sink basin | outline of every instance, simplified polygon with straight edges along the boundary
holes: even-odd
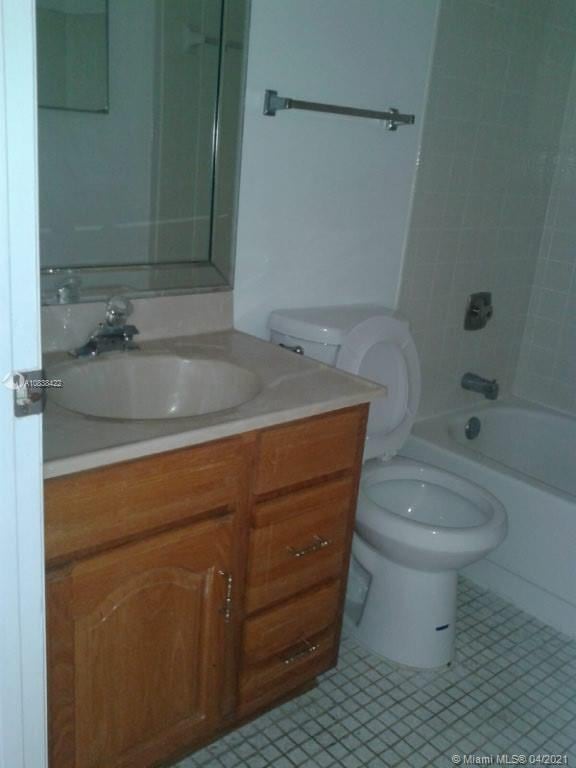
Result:
[[[69,410],[92,416],[116,419],[163,419],[187,417],[216,412],[237,406],[255,397],[261,389],[258,376],[249,370],[226,361],[210,359],[187,359],[167,354],[125,353],[110,353],[95,359],[68,361],[52,367],[48,373],[49,377],[63,379],[63,388],[50,390],[49,396],[52,401]]]

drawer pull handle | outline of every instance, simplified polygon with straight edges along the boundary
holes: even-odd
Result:
[[[303,640],[305,646],[303,649],[284,659],[283,662],[285,665],[289,665],[297,661],[318,651],[321,645],[318,643],[311,645],[307,640]]]
[[[231,574],[228,574],[223,571],[219,570],[218,574],[224,578],[226,583],[226,590],[222,608],[221,610],[225,622],[228,623],[231,621],[232,609],[232,592],[233,578]]]
[[[331,544],[331,540],[322,538],[316,535],[314,538],[314,542],[306,547],[299,549],[290,546],[286,548],[294,558],[300,558],[321,550],[325,548]]]

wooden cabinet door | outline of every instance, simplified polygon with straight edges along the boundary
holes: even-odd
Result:
[[[231,519],[221,518],[169,532],[77,563],[66,576],[48,583],[48,607],[50,642],[49,657],[52,725],[52,768],[146,768],[213,734],[222,718],[221,706],[226,694],[225,659],[231,651],[232,636],[225,609],[232,557]]]

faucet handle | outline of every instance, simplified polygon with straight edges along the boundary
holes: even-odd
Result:
[[[127,341],[131,341],[134,336],[140,333],[137,327],[133,325],[125,325],[123,329],[122,328],[124,337]]]
[[[133,305],[130,300],[120,295],[109,297],[106,304],[106,323],[110,326],[116,327],[124,325],[126,320],[133,312]]]

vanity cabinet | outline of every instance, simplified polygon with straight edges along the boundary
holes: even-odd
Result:
[[[47,480],[45,487],[50,751],[52,768],[141,768],[165,764],[215,738],[219,734],[313,684],[315,677],[336,663],[367,407],[360,406],[197,446]]]

